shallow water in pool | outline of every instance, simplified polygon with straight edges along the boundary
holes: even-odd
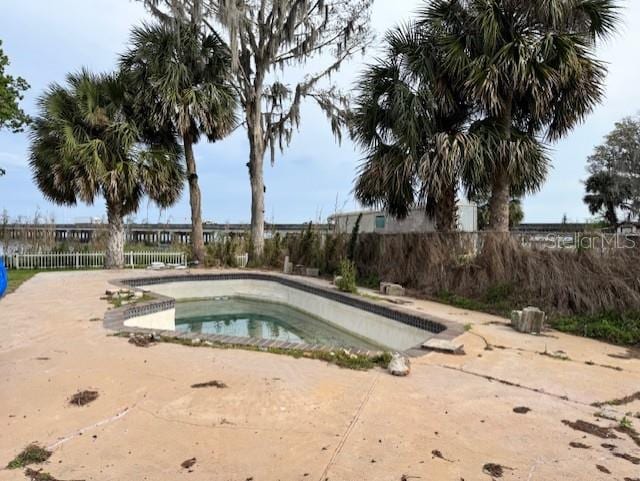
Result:
[[[341,347],[352,347],[371,350],[382,350],[381,346],[346,331],[314,316],[285,305],[250,299],[229,297],[225,298],[182,302],[176,303],[176,331],[268,339],[297,343],[320,344]]]

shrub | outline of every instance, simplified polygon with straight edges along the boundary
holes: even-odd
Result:
[[[232,268],[237,267],[236,255],[241,255],[248,251],[248,243],[242,235],[231,234],[223,236],[225,237],[206,246],[205,265],[209,267],[230,267]]]
[[[551,321],[551,325],[558,330],[569,333],[602,340],[616,344],[630,346],[640,344],[640,312],[606,312],[598,315],[577,315],[565,317],[561,317]]]
[[[358,242],[358,238],[361,220],[362,218],[362,213],[360,213],[357,218],[352,231],[351,234],[348,247],[348,256],[349,260],[354,261],[356,260],[356,254]]]
[[[44,448],[36,444],[30,444],[11,461],[7,464],[7,469],[15,469],[24,467],[31,464],[38,464],[43,463],[48,460],[52,453]]]
[[[268,267],[281,268],[284,262],[283,239],[281,235],[277,232],[270,238],[265,240],[262,264]]]
[[[322,265],[320,266],[322,274],[333,275],[339,272],[341,261],[345,254],[346,244],[345,236],[337,234],[328,234],[324,242],[324,247],[322,250]]]
[[[344,292],[357,293],[356,276],[356,271],[354,263],[348,260],[342,260],[340,267],[340,277],[336,283],[338,289]]]

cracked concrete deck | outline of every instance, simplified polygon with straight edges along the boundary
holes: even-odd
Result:
[[[535,337],[513,332],[503,319],[425,301],[413,301],[408,307],[473,326],[461,338],[467,355],[428,354],[413,360],[409,378],[395,378],[378,369],[367,372],[346,370],[317,361],[248,351],[195,348],[165,344],[140,349],[119,338],[109,337],[100,322],[89,321],[102,316],[108,305],[99,299],[111,279],[132,276],[132,272],[100,272],[41,273],[0,302],[0,423],[0,465],[4,465],[33,440],[53,448],[53,455],[43,468],[57,478],[92,480],[265,480],[362,481],[407,479],[466,481],[492,479],[481,470],[490,461],[507,467],[502,480],[630,480],[640,477],[640,466],[616,457],[600,444],[613,443],[619,451],[640,458],[640,448],[624,434],[610,441],[570,429],[561,420],[583,420],[609,427],[617,423],[596,418],[591,403],[627,396],[640,389],[640,358],[620,359],[628,350],[554,332]],[[98,389],[100,398],[84,408],[68,406],[68,398],[79,389]],[[189,385],[216,379],[227,383],[227,389],[191,389]],[[24,480],[22,470],[0,470],[0,480]],[[179,464],[193,456],[198,458],[190,473]],[[620,412],[640,410],[639,401],[617,408]],[[567,361],[539,354],[564,351]],[[590,450],[569,447],[572,440],[591,446]],[[527,415],[512,412],[517,405],[532,409]],[[595,465],[605,466],[612,474],[601,473]],[[432,456],[433,449],[440,451],[446,460]]]

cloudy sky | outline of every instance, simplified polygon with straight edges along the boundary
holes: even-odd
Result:
[[[126,46],[130,28],[147,17],[142,5],[130,0],[0,0],[0,38],[11,61],[9,73],[25,77],[32,86],[23,103],[26,112],[35,113],[35,100],[50,82],[62,82],[66,74],[84,66],[96,71],[109,71],[115,67],[117,56]],[[582,221],[590,216],[582,202],[586,158],[619,118],[637,114],[640,109],[640,63],[636,52],[640,43],[640,1],[622,1],[624,8],[624,21],[615,37],[599,48],[599,56],[610,64],[606,99],[586,121],[563,140],[552,146],[553,170],[541,192],[525,200],[525,220],[531,222],[557,222],[565,212],[570,220]],[[266,209],[267,219],[279,222],[296,222],[324,219],[336,209],[355,209],[351,194],[353,179],[361,155],[350,142],[336,143],[321,113],[311,105],[304,107],[301,129],[288,150],[278,157],[274,166],[267,165],[265,174],[267,188]],[[220,222],[248,221],[250,209],[250,194],[246,164],[248,157],[246,133],[240,131],[216,145],[199,144],[197,149],[205,219]],[[53,215],[58,222],[74,222],[104,215],[104,206],[100,204],[70,208],[54,206],[44,199],[33,184],[26,162],[28,147],[28,135],[2,132],[0,136],[0,163],[7,171],[7,175],[0,178],[0,211],[7,209],[11,216],[33,217],[36,211]],[[380,35],[397,23],[409,18],[422,4],[422,0],[375,0],[372,24]],[[186,194],[178,205],[162,213],[152,205],[143,204],[137,216],[138,220],[184,222],[190,216]],[[347,65],[335,79],[343,88],[350,88],[363,64],[375,57],[375,49]]]

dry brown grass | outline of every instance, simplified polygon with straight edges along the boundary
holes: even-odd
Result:
[[[453,234],[412,234],[392,235],[360,234],[355,258],[359,280],[369,280],[373,284],[381,280],[400,283],[417,295],[433,298],[444,291],[470,299],[481,300],[489,305],[500,302],[509,307],[537,306],[554,315],[593,314],[609,311],[640,311],[640,282],[635,270],[640,263],[640,247],[602,250],[549,249],[525,247],[510,235],[457,233]],[[332,259],[346,257],[347,236],[330,241]],[[292,251],[292,262],[298,262],[299,244]],[[325,271],[331,274],[329,261]]]

